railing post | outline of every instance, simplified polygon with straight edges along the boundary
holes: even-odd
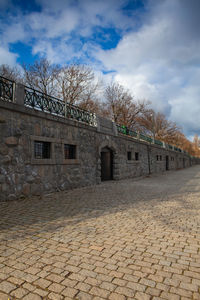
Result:
[[[116,137],[118,134],[118,132],[117,127],[115,122],[112,123],[113,127],[113,132]]]
[[[12,102],[15,102],[15,98],[16,88],[16,84],[17,83],[13,82],[12,89]]]
[[[96,118],[97,124],[97,132],[100,132],[101,131],[101,127],[100,120],[99,116],[95,116],[98,118]]]
[[[15,100],[16,104],[23,105],[24,105],[25,91],[25,86],[19,83],[17,85],[16,83],[15,94]]]

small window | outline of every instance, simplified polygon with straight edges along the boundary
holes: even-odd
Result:
[[[76,145],[64,144],[64,155],[65,159],[76,159]]]
[[[162,161],[162,155],[160,155],[160,161]]]
[[[37,159],[50,159],[50,154],[51,144],[50,142],[34,141],[34,157]]]
[[[137,152],[135,152],[135,160],[139,160],[139,153]]]
[[[159,161],[159,155],[156,155],[156,160]]]
[[[131,151],[128,151],[127,154],[127,159],[130,160],[133,158],[131,157],[132,155]]]

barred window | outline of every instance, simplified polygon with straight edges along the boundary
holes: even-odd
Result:
[[[135,160],[139,160],[139,153],[137,152],[135,152]]]
[[[51,143],[49,142],[38,141],[34,141],[34,157],[37,159],[50,159],[50,155]]]
[[[64,155],[65,159],[76,159],[76,145],[64,144]]]
[[[127,154],[127,159],[130,160],[132,159],[132,155],[131,151],[128,151]]]

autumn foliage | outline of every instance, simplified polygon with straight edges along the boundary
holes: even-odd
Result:
[[[22,65],[21,70],[16,68],[12,68],[6,65],[0,65],[0,75],[29,86],[42,92],[59,98],[68,103],[79,106],[84,109],[110,119],[117,124],[125,126],[130,129],[140,132],[154,139],[162,141],[180,148],[186,151],[191,155],[200,157],[200,140],[196,134],[192,143],[186,138],[181,129],[176,123],[167,119],[165,115],[159,112],[155,112],[151,107],[149,101],[143,100],[137,101],[129,90],[119,83],[115,82],[104,84],[97,77],[91,68],[87,66],[74,64],[61,67],[57,65],[53,65],[46,59],[41,59],[30,65]]]

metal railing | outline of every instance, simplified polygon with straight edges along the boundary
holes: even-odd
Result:
[[[10,102],[14,102],[14,96],[15,86],[15,82],[6,78],[5,78],[1,76],[0,77],[0,99],[6,101]]]
[[[184,150],[182,150],[182,149],[163,142],[159,140],[154,139],[141,133],[128,129],[126,126],[117,124],[117,129],[119,133],[141,140],[148,142],[148,143],[158,145],[166,149],[173,150],[179,152],[184,153],[188,155],[190,155]]]
[[[74,119],[81,122],[86,123],[91,126],[92,126],[96,127],[97,125],[96,114],[92,113],[89,112],[74,105],[72,105],[54,97],[43,93],[34,89],[25,86],[25,90],[24,105],[28,107],[32,108],[48,113],[66,118]]]
[[[65,102],[52,96],[43,93],[39,91],[28,87],[23,85],[24,89],[24,97],[23,102],[25,106],[34,109],[48,113],[66,118],[73,119],[87,124],[91,126],[97,127],[97,123],[96,114],[85,110],[78,107]],[[16,86],[15,82],[4,77],[0,76],[0,99],[6,101],[15,102],[15,94]]]
[[[24,86],[24,105],[27,107],[48,113],[54,115],[76,120],[87,124],[91,126],[97,127],[97,119],[95,113],[91,113],[74,105],[65,102],[52,96],[43,93],[35,89]],[[187,152],[177,147],[170,145],[158,140],[152,138],[143,134],[130,129],[123,125],[116,124],[118,132],[125,135],[141,140],[145,141],[149,143],[158,145],[164,148],[187,154]],[[0,76],[0,99],[6,101],[11,102],[15,102],[16,83],[15,82],[4,77]]]

